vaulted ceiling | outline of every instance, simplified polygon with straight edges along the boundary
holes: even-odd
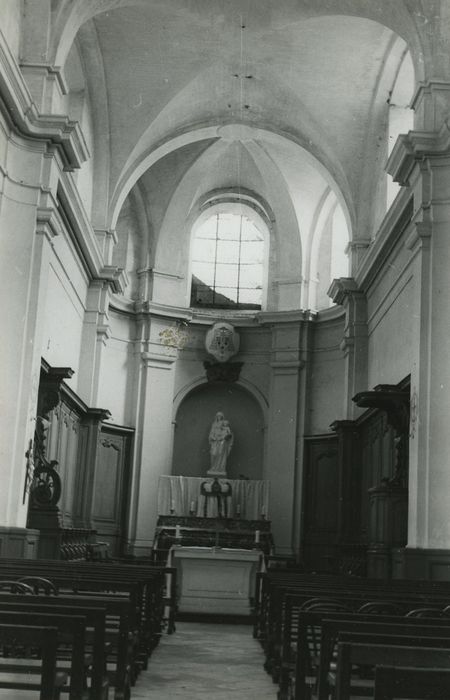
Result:
[[[347,222],[349,237],[366,237],[383,216],[386,206],[383,168],[388,154],[389,99],[408,47],[405,39],[384,23],[381,11],[372,18],[356,15],[367,2],[343,0],[333,3],[286,0],[188,0],[149,0],[145,2],[111,2],[97,3],[97,14],[81,26],[75,41],[88,80],[94,122],[108,148],[108,217],[115,226],[126,197],[137,182],[144,199],[155,240],[164,240],[164,226],[178,226],[189,217],[202,195],[215,189],[242,188],[266,199],[284,232],[288,251],[298,245],[302,254],[301,275],[307,276],[310,263],[306,258],[328,192],[332,192]],[[401,2],[394,11],[390,2],[390,24],[407,34],[407,15]],[[101,96],[96,87],[99,72],[104,78]],[[385,1],[371,4],[381,8]]]

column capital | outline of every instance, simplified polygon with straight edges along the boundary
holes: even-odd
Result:
[[[334,303],[340,305],[345,306],[349,297],[358,297],[365,298],[364,292],[359,288],[354,278],[339,278],[333,280],[328,290],[328,294]]]
[[[450,122],[446,119],[438,131],[411,131],[407,134],[402,134],[398,138],[386,165],[386,170],[396,182],[403,186],[409,186],[411,177],[415,168],[416,164],[435,157],[441,158],[447,154],[450,158]]]
[[[177,351],[173,354],[164,354],[163,352],[151,351],[145,351],[141,353],[141,357],[144,364],[145,365],[150,368],[169,370],[171,369],[177,358]],[[168,352],[170,348],[165,348],[166,352]]]
[[[411,229],[409,235],[407,235],[405,242],[405,247],[410,250],[414,250],[415,248],[429,244],[432,234],[432,221],[416,221],[411,225]]]
[[[410,107],[415,111],[415,124],[426,130],[439,131],[443,122],[448,114],[450,103],[450,81],[437,78],[419,82],[412,99]]]
[[[37,207],[36,226],[36,233],[43,235],[50,241],[55,237],[62,234],[62,230],[60,218],[53,207]]]

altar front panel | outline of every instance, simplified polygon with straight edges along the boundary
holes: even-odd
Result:
[[[205,497],[200,494],[201,483],[212,480],[210,478],[190,477],[168,475],[159,477],[158,496],[158,515],[194,515],[203,518],[205,511]],[[228,517],[234,518],[238,517],[249,520],[257,520],[268,517],[269,493],[269,482],[265,480],[239,480],[223,479],[231,485],[232,495],[227,498],[227,506]],[[206,505],[206,516],[211,518],[219,516],[216,499],[208,497]]]
[[[172,565],[177,567],[179,592],[178,606],[179,612],[218,614],[243,615],[247,616],[251,614],[250,600],[254,595],[257,573],[263,564],[261,552],[254,550],[232,550],[213,548],[173,546],[171,553]]]

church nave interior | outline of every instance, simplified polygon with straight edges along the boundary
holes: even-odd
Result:
[[[448,311],[450,304],[450,0],[0,0],[0,314],[4,330],[0,400],[0,634],[7,649],[16,628],[18,649],[48,647],[48,653],[25,663],[43,670],[33,692],[56,699],[60,687],[74,700],[130,699],[158,656],[177,648],[176,617],[194,616],[191,630],[205,615],[236,622],[251,621],[262,652],[260,663],[280,700],[293,695],[345,698],[352,691],[351,659],[363,659],[368,634],[398,646],[390,655],[394,669],[372,672],[374,690],[394,684],[409,689],[400,637],[410,635],[410,667],[420,644],[437,646],[415,688],[445,684],[446,606],[450,604],[449,468]],[[328,682],[331,668],[314,628],[334,651],[341,670]],[[421,628],[421,615],[440,618],[434,637]],[[345,626],[337,631],[323,616],[344,614]],[[385,666],[384,656],[367,655],[367,667]],[[370,605],[380,620],[359,619]],[[72,640],[62,659],[61,634]],[[318,645],[310,659],[305,638]],[[83,666],[83,649],[93,662]]]

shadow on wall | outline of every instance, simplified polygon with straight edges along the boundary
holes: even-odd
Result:
[[[250,479],[262,479],[263,469],[264,419],[262,411],[258,403],[250,393],[238,385],[230,384],[211,383],[195,389],[183,400],[177,412],[174,442],[174,452],[172,473],[176,475],[204,477],[210,466],[209,444],[208,438],[211,425],[217,412],[222,411],[229,422],[234,435],[234,443],[227,462],[227,474],[230,479],[237,479],[242,475]]]

